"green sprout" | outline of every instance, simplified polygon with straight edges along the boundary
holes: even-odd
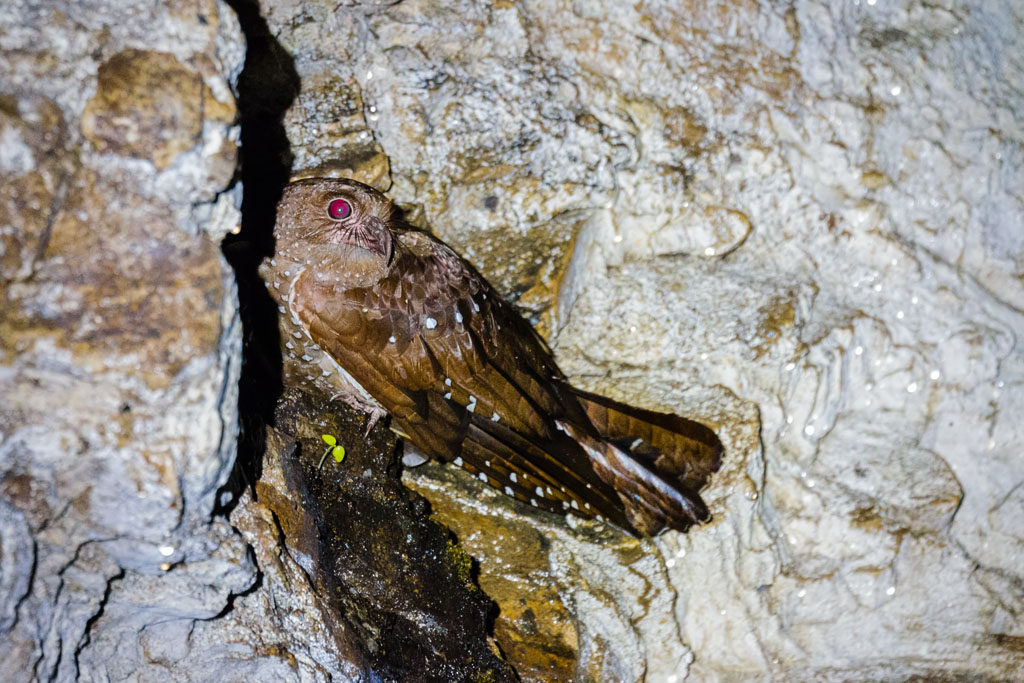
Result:
[[[321,437],[328,447],[323,454],[318,464],[318,469],[321,468],[328,454],[332,454],[333,458],[337,463],[341,463],[345,456],[346,452],[344,447],[337,444],[337,439],[332,435],[324,433]]]

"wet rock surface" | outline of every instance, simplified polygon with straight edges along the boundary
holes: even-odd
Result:
[[[626,561],[611,551],[590,554],[588,533],[495,501],[460,474],[432,468],[405,473],[481,562],[480,582],[501,605],[495,634],[522,676],[541,681],[553,671],[580,679],[648,676],[652,680],[786,678],[1004,677],[1020,666],[1022,541],[1011,520],[1024,466],[1016,450],[1020,371],[1021,159],[1011,112],[1020,107],[1019,11],[1006,8],[880,3],[707,6],[701,3],[438,3],[422,0],[392,5],[274,2],[263,5],[268,24],[294,57],[304,90],[285,118],[298,169],[346,169],[388,191],[411,216],[459,249],[540,324],[574,383],[628,402],[700,418],[719,429],[726,447],[725,467],[707,492],[716,520],[684,537],[667,533]],[[549,609],[516,599],[515,586],[524,587]],[[651,586],[629,588],[626,575],[642,574]],[[648,620],[632,621],[649,604]]]
[[[449,531],[430,519],[427,503],[400,483],[396,437],[380,422],[367,434],[367,416],[290,388],[279,403],[260,482],[256,486],[256,505],[248,510],[270,510],[280,533],[276,540],[304,568],[317,602],[347,664],[362,664],[359,677],[367,680],[422,681],[480,680],[511,681],[515,677],[488,640],[488,624],[493,603],[473,582],[472,560],[456,543]],[[349,445],[340,464],[330,454],[320,466],[325,433]]]
[[[411,217],[467,256],[541,328],[575,385],[637,405],[691,416],[716,428],[726,448],[722,470],[704,493],[715,519],[693,531],[640,542],[610,528],[530,511],[453,469],[427,464],[401,479],[431,502],[399,516],[425,535],[390,548],[424,578],[467,551],[477,562],[476,583],[495,605],[493,639],[523,680],[1006,680],[1024,667],[1024,462],[1021,455],[1024,161],[1016,113],[1024,107],[1023,14],[1011,3],[772,3],[358,2],[269,0],[232,4],[266,67],[240,76],[244,44],[233,12],[214,1],[135,6],[17,2],[0,8],[0,384],[0,678],[184,680],[359,680],[382,664],[366,643],[382,643],[366,595],[416,624],[414,615],[445,606],[404,603],[388,556],[357,564],[375,545],[332,548],[323,522],[347,524],[348,495],[320,497],[329,481],[384,506],[400,499],[387,440],[378,429],[364,445],[356,417],[298,410],[267,433],[281,389],[279,340],[252,331],[274,329],[276,313],[257,280],[277,192],[291,173],[350,175],[388,191]],[[327,418],[352,458],[315,472],[308,458]],[[240,140],[246,156],[243,235],[226,247],[234,273],[220,259],[217,242],[237,225],[240,185],[231,186]],[[215,501],[233,463],[238,412],[243,420],[237,483]],[[248,348],[243,369],[232,276],[237,277]],[[360,489],[357,440],[378,482]],[[235,129],[231,84],[237,82],[243,133]],[[454,531],[458,544],[441,546],[435,520]],[[466,635],[482,659],[491,651],[473,628]],[[482,596],[461,603],[478,625]],[[217,503],[233,505],[228,519],[209,515]]]
[[[216,617],[256,581],[257,571],[240,539],[223,520],[209,520],[216,489],[228,476],[235,450],[237,388],[241,342],[232,273],[220,256],[219,241],[238,224],[237,195],[228,190],[238,158],[234,100],[229,85],[244,55],[235,15],[216,2],[169,3],[145,9],[146,22],[130,18],[143,7],[119,7],[117,23],[103,4],[15,2],[0,7],[0,407],[0,680],[161,680],[189,648],[188,637],[195,622]],[[216,648],[192,646],[208,665]]]

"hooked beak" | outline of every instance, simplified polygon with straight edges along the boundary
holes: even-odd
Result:
[[[328,237],[328,241],[340,245],[348,245],[371,253],[389,262],[392,255],[392,240],[390,231],[384,221],[374,216],[364,218],[355,224],[334,226]]]
[[[389,260],[391,253],[391,234],[385,222],[376,216],[371,216],[365,220],[365,227],[362,227],[362,246],[371,251],[378,254],[385,259]]]

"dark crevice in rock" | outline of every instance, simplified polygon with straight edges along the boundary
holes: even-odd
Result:
[[[45,676],[40,676],[40,669],[48,658],[47,643],[50,634],[41,637],[38,656],[33,665],[33,675],[35,680],[60,680],[61,663],[64,658],[64,633],[60,633],[59,629],[52,634],[56,652],[52,659],[52,666]],[[54,615],[59,614],[66,609],[67,603],[62,601],[62,596],[66,587],[74,595],[75,587],[69,588],[65,574],[81,557],[84,550],[93,544],[108,542],[113,538],[87,540],[77,545],[71,556],[56,572],[59,582],[51,600],[54,607]],[[73,653],[73,663],[77,671],[79,653],[88,645],[90,628],[102,614],[111,592],[113,582],[124,577],[124,570],[120,568],[117,573],[107,579],[104,594],[100,600],[97,610],[87,620],[82,630],[82,638]]]
[[[201,621],[213,621],[225,617],[233,611],[235,602],[238,598],[244,597],[252,594],[259,590],[264,584],[264,574],[257,564],[254,551],[252,547],[247,545],[247,550],[256,569],[256,574],[253,583],[243,590],[236,593],[233,592],[229,594],[224,606],[216,615],[208,618],[201,619]]]
[[[32,552],[31,565],[28,572],[23,591],[18,597],[12,611],[12,619],[8,624],[4,624],[4,628],[0,630],[3,634],[7,634],[15,629],[19,621],[22,607],[32,594],[33,585],[35,585],[39,561],[39,555],[38,544],[34,537],[31,544]]]
[[[70,172],[65,172],[60,175],[56,189],[50,203],[47,221],[37,244],[31,270],[33,277],[36,272],[37,265],[43,260],[51,239],[54,226],[62,209],[70,186],[71,176]]]
[[[125,571],[122,567],[118,572],[107,579],[103,595],[100,600],[96,610],[85,623],[82,638],[75,649],[73,657],[74,669],[76,673],[76,680],[81,674],[79,659],[82,652],[91,642],[91,633],[93,625],[103,616],[113,590],[114,584],[125,577]]]
[[[497,652],[492,638],[495,604],[477,587],[471,573],[472,562],[448,530],[430,518],[429,504],[401,484],[395,436],[383,422],[367,434],[367,417],[340,403],[285,388],[277,308],[258,273],[259,262],[272,255],[276,204],[289,177],[293,158],[282,120],[300,90],[294,60],[273,36],[256,0],[227,0],[238,16],[248,44],[245,67],[237,85],[243,155],[240,176],[244,189],[241,232],[225,239],[222,250],[235,272],[243,330],[239,407],[240,436],[235,465],[229,482],[218,493],[216,514],[228,515],[248,488],[253,503],[271,509],[282,534],[280,543],[302,561],[340,658],[366,673],[366,679],[387,681],[516,680],[516,674]],[[333,434],[350,452],[340,465],[330,458],[319,468],[323,433]],[[233,610],[235,595],[231,596],[218,618]],[[248,593],[259,589],[265,580],[261,573]]]
[[[240,382],[239,409],[240,434],[236,461],[229,481],[218,494],[216,514],[228,514],[244,488],[252,490],[261,473],[261,459],[265,448],[264,427],[271,422],[274,408],[282,389],[282,369],[277,321],[278,311],[257,271],[262,259],[272,254],[276,203],[289,178],[292,154],[282,121],[285,113],[299,92],[299,78],[292,58],[276,39],[267,25],[257,0],[227,0],[238,16],[247,42],[246,62],[237,85],[242,147],[241,178],[244,189],[241,232],[226,238],[223,245],[224,254],[235,272],[243,331],[243,356]]]
[[[0,496],[0,640],[5,638],[18,627],[19,623],[32,612],[22,615],[22,608],[33,593],[39,564],[39,554],[38,543],[32,534],[23,514]]]

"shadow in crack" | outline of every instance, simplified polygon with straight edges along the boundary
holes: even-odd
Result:
[[[257,270],[262,260],[272,255],[276,204],[289,179],[293,158],[282,120],[299,93],[300,81],[292,58],[271,33],[256,0],[226,0],[238,15],[249,46],[238,86],[243,160],[240,179],[244,187],[241,232],[224,240],[223,252],[235,271],[243,330],[243,353],[239,403],[241,432],[232,476],[219,493],[215,514],[229,515],[247,489],[252,498],[246,504],[270,514],[280,535],[254,540],[281,551],[283,545],[302,557],[311,592],[333,639],[336,657],[364,673],[365,680],[428,681],[478,680],[515,681],[516,673],[497,651],[492,637],[495,606],[473,581],[472,559],[459,548],[448,530],[431,518],[427,501],[405,488],[401,482],[395,436],[383,422],[367,432],[367,416],[329,398],[285,387],[277,308]],[[322,434],[334,435],[348,450],[343,463],[321,462]]]
[[[276,307],[258,273],[260,261],[273,253],[273,230],[276,204],[289,178],[292,156],[282,119],[299,92],[300,81],[292,58],[269,30],[257,0],[227,0],[227,4],[237,13],[247,42],[246,61],[237,86],[241,129],[242,159],[240,179],[244,187],[241,232],[226,238],[222,246],[226,258],[235,271],[243,330],[243,356],[240,384],[239,407],[240,432],[237,457],[230,479],[218,493],[215,514],[227,514],[234,506],[244,488],[252,488],[261,475],[261,464],[265,446],[265,425],[271,424],[275,405],[282,392],[282,365]]]

